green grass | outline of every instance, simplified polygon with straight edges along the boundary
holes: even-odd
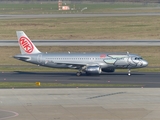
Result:
[[[32,82],[0,82],[0,88],[13,88],[11,89],[16,88],[102,88],[117,87],[141,87],[144,85],[136,84],[109,84],[111,83],[107,84],[94,84],[78,83],[71,83],[67,84],[57,83],[40,83],[40,86],[37,86],[36,83]]]
[[[17,4],[13,4],[9,3],[11,4],[0,4],[0,9],[1,7],[0,12],[2,14],[41,14],[48,13],[46,14],[58,12],[58,8],[57,4],[39,4],[41,3],[31,4],[30,3],[28,4],[23,3]]]
[[[158,16],[154,16],[150,17],[146,16],[139,16],[135,17],[104,17],[82,18],[59,18],[29,19],[12,19],[4,20],[0,19],[0,27],[4,29],[0,29],[0,39],[4,40],[5,39],[13,39],[17,39],[15,31],[19,30],[23,30],[31,39],[36,39],[40,40],[51,39],[51,40],[56,39],[74,39],[72,40],[81,39],[79,40],[88,39],[124,39],[128,40],[135,39],[145,39],[149,40],[156,39],[160,39],[160,31],[159,27],[160,23],[160,17]]]
[[[19,4],[15,2],[9,3],[1,3],[0,6],[0,14],[47,14],[64,13],[81,13],[81,10],[86,7],[87,7],[87,10],[84,10],[83,13],[108,13],[131,12],[159,12],[160,10],[154,8],[159,6],[156,4],[152,4],[134,3],[123,3],[113,3],[115,2],[107,3],[94,3],[88,2],[81,3],[67,2],[67,5],[71,6],[69,7],[71,8],[75,8],[75,10],[63,11],[58,11],[58,3],[56,2],[44,2],[30,3],[26,3],[20,2]],[[145,8],[143,9],[139,9],[138,11],[138,8]],[[146,9],[149,8],[152,7],[152,9]],[[128,9],[128,8],[132,8],[133,9]],[[127,9],[129,10],[126,10]]]

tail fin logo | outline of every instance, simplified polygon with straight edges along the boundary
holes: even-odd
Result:
[[[20,45],[24,50],[26,53],[32,53],[32,52],[34,48],[31,41],[27,38],[25,37],[21,37],[19,40]]]

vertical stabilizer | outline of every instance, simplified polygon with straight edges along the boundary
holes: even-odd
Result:
[[[23,31],[16,31],[19,45],[20,46],[21,54],[32,54],[41,53],[32,42]]]

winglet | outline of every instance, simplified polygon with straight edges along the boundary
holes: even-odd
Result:
[[[23,31],[16,31],[19,45],[20,46],[21,54],[32,54],[41,53],[32,42]]]

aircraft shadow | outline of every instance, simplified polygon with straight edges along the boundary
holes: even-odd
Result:
[[[18,74],[22,74],[26,75],[24,74],[28,75],[26,74],[31,75],[64,75],[62,76],[67,75],[71,75],[75,76],[75,73],[69,73],[65,72],[67,73],[63,72],[33,72],[19,71],[15,71],[13,72]]]
[[[31,75],[44,75],[59,76],[76,76],[76,73],[72,72],[33,72],[19,71],[14,71],[14,73],[19,74],[28,75],[26,74]],[[118,76],[116,75],[121,76],[125,76],[123,75],[127,76],[127,73],[122,72],[124,73],[120,72],[116,72],[112,73],[102,73],[99,75],[87,75],[84,73],[80,76],[89,76],[87,77],[94,76],[98,76],[96,77],[101,76],[116,76],[114,75]],[[130,76],[135,75],[133,76],[137,75],[135,76],[139,75],[137,76],[141,75],[145,75],[145,73],[138,72],[140,73],[136,72],[137,73],[134,72],[130,74],[132,75]]]

